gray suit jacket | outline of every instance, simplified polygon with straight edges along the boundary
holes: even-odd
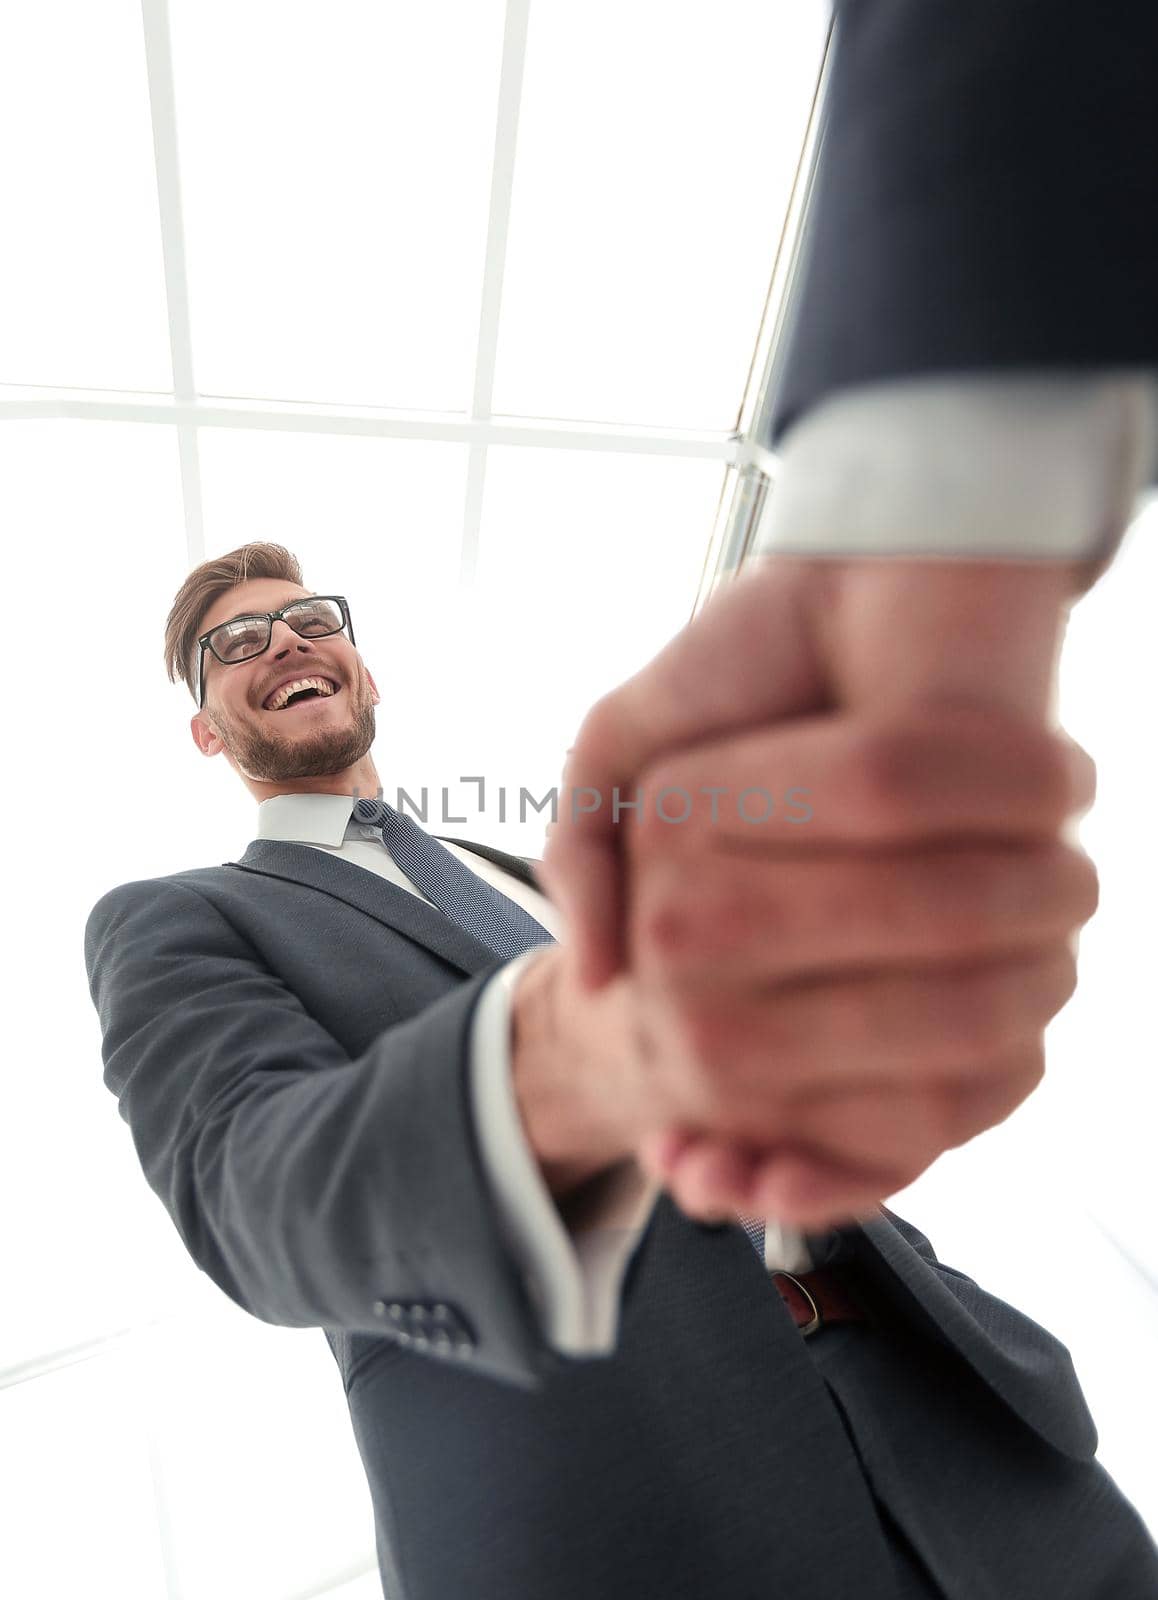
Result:
[[[240,861],[122,885],[101,897],[86,924],[86,964],[103,1031],[105,1072],[146,1174],[197,1265],[242,1308],[272,1324],[323,1329],[338,1364],[374,1504],[382,1584],[392,1600],[765,1600],[782,1592],[867,1600],[901,1594],[877,1505],[884,1504],[948,1595],[1080,1599],[1158,1594],[1158,1560],[1136,1516],[1092,1458],[1096,1434],[1065,1349],[1046,1331],[940,1262],[919,1232],[889,1215],[832,1236],[830,1252],[880,1318],[878,1327],[830,1328],[805,1343],[739,1227],[697,1225],[662,1195],[626,1274],[619,1348],[610,1358],[568,1359],[546,1345],[519,1273],[505,1252],[472,1127],[467,1079],[470,1017],[496,957],[430,906],[384,879],[306,845],[255,840]],[[478,844],[470,847],[533,882],[530,864]]]

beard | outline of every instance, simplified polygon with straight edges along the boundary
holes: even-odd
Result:
[[[329,718],[310,733],[294,732],[291,726],[284,736],[278,734],[275,723],[263,720],[258,726],[218,712],[211,718],[229,756],[245,777],[270,784],[298,779],[325,777],[340,773],[355,765],[370,749],[376,733],[375,714],[368,684],[361,680],[340,690],[349,702],[341,718]]]

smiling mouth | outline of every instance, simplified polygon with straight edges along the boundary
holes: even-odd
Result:
[[[277,710],[262,707],[266,714],[281,716],[303,707],[329,702],[337,698],[342,692],[341,685],[334,688],[330,694],[323,694],[313,689],[301,692]]]

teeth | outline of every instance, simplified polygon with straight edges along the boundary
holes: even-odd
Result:
[[[293,694],[307,688],[315,688],[322,696],[332,696],[336,691],[334,685],[327,679],[320,677],[307,677],[285,684],[279,688],[266,704],[266,709],[273,711],[281,709]]]

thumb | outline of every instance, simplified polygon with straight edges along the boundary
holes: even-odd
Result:
[[[580,981],[588,988],[600,987],[621,968],[623,960],[623,889],[618,830],[623,803],[636,799],[635,786],[642,771],[665,754],[741,729],[824,708],[828,692],[812,632],[814,626],[806,595],[818,563],[777,555],[762,560],[731,581],[648,665],[595,704],[583,721],[564,770],[558,817],[549,834],[541,874],[567,922],[567,934],[574,944]],[[638,812],[624,810],[627,821]]]
[[[1052,717],[1057,663],[1069,607],[1076,593],[1076,569],[1073,563],[878,559],[821,563],[808,592],[813,632],[837,703],[849,710],[862,708],[882,715],[922,704],[977,704],[1023,716],[1040,726]]]

